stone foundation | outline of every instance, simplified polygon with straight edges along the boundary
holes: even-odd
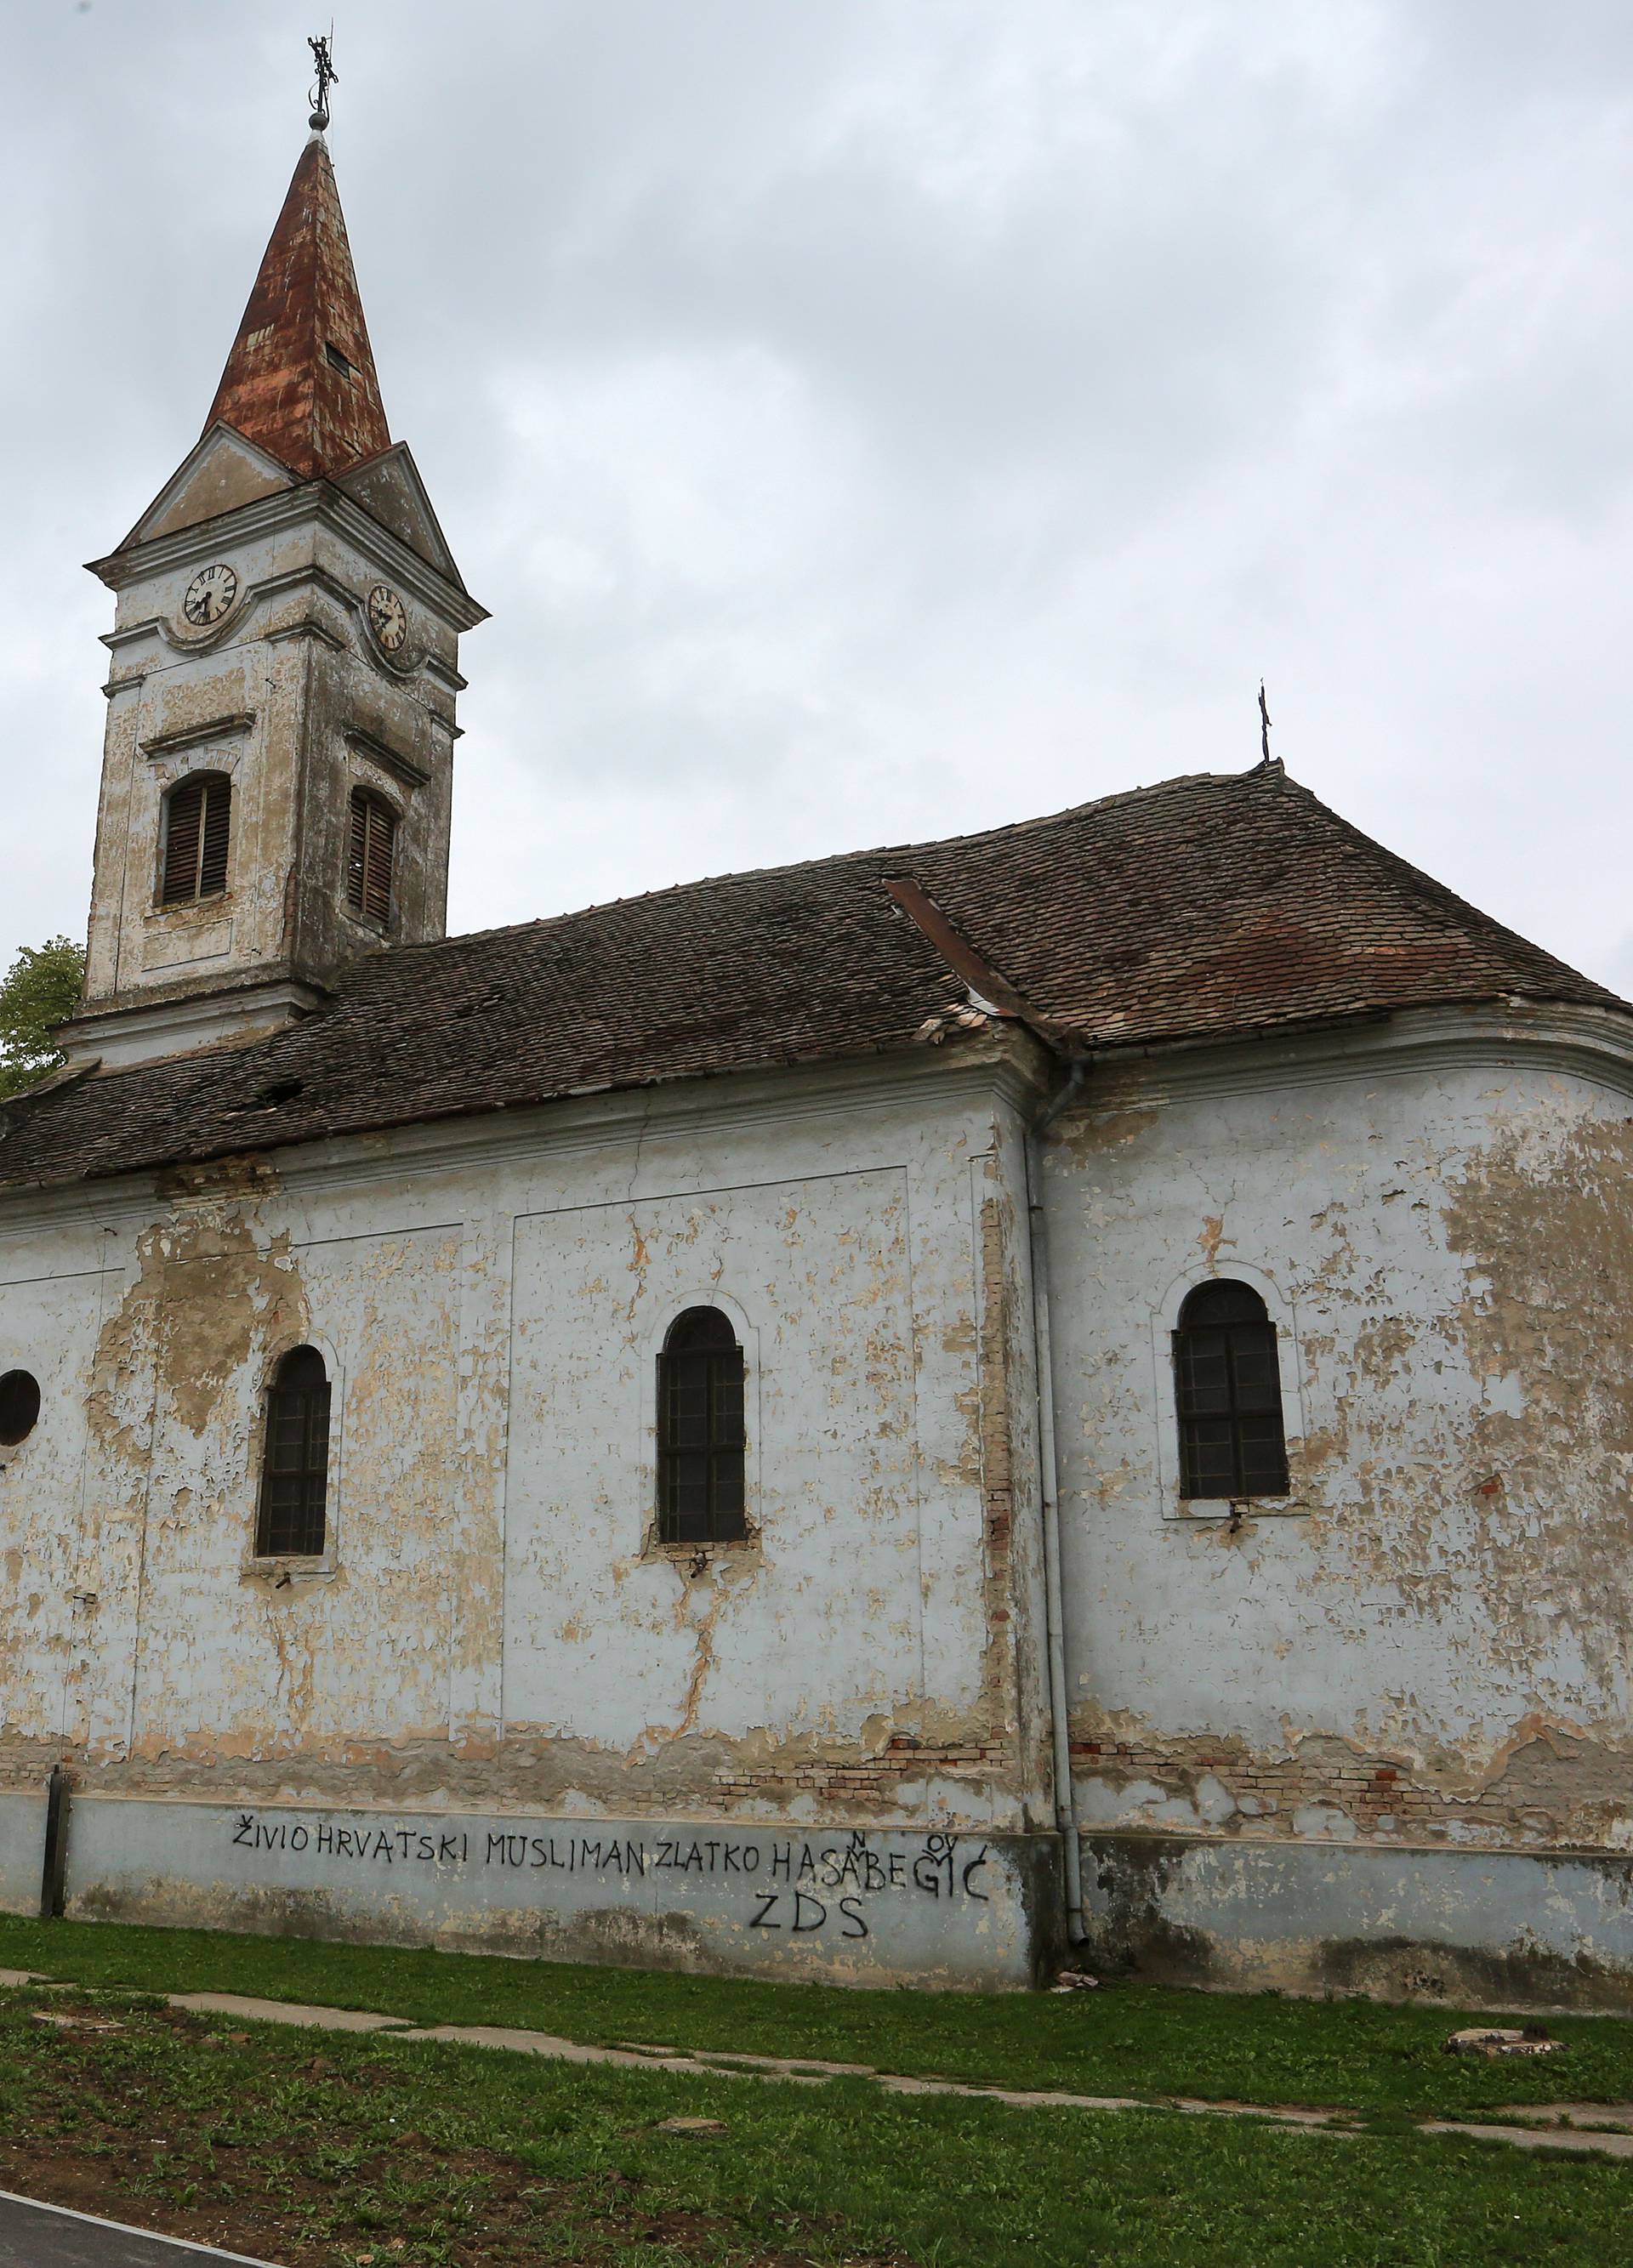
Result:
[[[495,1952],[547,1959],[861,1984],[1014,1990],[1035,1984],[1059,1955],[1059,1846],[1052,1836],[940,1833],[902,1828],[734,1829],[717,1821],[617,1821],[522,1815],[226,1805],[80,1794],[72,1801],[68,1831],[65,1911],[70,1917]],[[38,1837],[32,1853],[33,1904],[41,1881]]]
[[[0,1789],[0,1911],[34,1916],[40,1911],[42,1889],[47,1800],[43,1786],[38,1794],[23,1790]]]

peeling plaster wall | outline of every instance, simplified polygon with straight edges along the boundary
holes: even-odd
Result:
[[[0,1784],[33,1791],[58,1755],[74,1764],[81,1808],[94,1795],[630,1819],[814,1820],[1024,1833],[1050,1819],[1037,1649],[1026,1636],[1037,1512],[1018,1123],[998,1049],[904,1073],[790,1074],[749,1094],[617,1099],[186,1170],[158,1192],[108,1188],[0,1206],[0,1355],[43,1376],[47,1413],[0,1483]],[[713,1299],[736,1321],[750,1367],[750,1540],[692,1562],[654,1540],[655,1355],[676,1313]],[[316,1565],[255,1558],[263,1391],[281,1352],[307,1342],[323,1351],[333,1382],[328,1549]]]
[[[1511,1060],[1488,1069],[1454,1054],[1443,1069],[1397,1065],[1374,1035],[1302,1075],[1255,1071],[1242,1057],[1102,1081],[1096,1107],[1060,1127],[1049,1154],[1074,1764],[1083,1827],[1232,1838],[1626,1850],[1633,1846],[1633,1723],[1629,1723],[1633,1419],[1633,1100],[1615,1086]],[[1280,1513],[1197,1519],[1180,1508],[1169,1336],[1186,1288],[1209,1275],[1240,1275],[1261,1290],[1280,1332],[1292,1496]]]
[[[443,1817],[504,1835],[571,1821],[624,1841],[836,1831],[863,1867],[898,1833],[1004,1845],[1015,1887],[999,1936],[948,1945],[814,1946],[829,1971],[1017,1980],[1056,1928],[1023,1122],[1037,1071],[990,1034],[937,1057],[574,1102],[184,1170],[159,1188],[109,1185],[0,1202],[0,1359],[41,1376],[45,1414],[0,1474],[0,1786],[34,1805],[59,1756],[109,1851],[138,1804],[374,1837]],[[1622,1914],[1633,1837],[1627,1567],[1633,1431],[1633,1105],[1607,1055],[1444,1020],[1096,1073],[1092,1105],[1058,1122],[1046,1155],[1072,1747],[1095,1946],[1193,1977],[1455,1991],[1501,1977],[1506,1994],[1626,1999]],[[1260,1289],[1278,1327],[1292,1485],[1278,1505],[1187,1509],[1179,1496],[1168,1336],[1190,1285],[1237,1273]],[[654,1538],[655,1356],[669,1322],[705,1300],[731,1314],[748,1360],[750,1537],[696,1558]],[[334,1899],[310,1869],[260,1882],[255,1855],[143,1875],[72,1857],[77,1907],[468,1941],[471,1896],[439,1873]],[[329,1550],[316,1566],[254,1558],[262,1396],[279,1354],[312,1342],[333,1378]],[[682,1911],[603,1881],[570,1933],[584,1956],[776,1966],[723,1874],[702,1946]],[[491,1942],[543,1943],[567,1910],[545,1883],[492,1914]],[[4,1896],[27,1902],[38,1865],[32,1828]]]

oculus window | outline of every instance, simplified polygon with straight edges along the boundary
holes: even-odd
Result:
[[[20,1445],[33,1431],[41,1413],[41,1389],[37,1379],[28,1372],[18,1367],[0,1374],[0,1446],[11,1447]]]

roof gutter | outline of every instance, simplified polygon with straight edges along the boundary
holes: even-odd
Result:
[[[899,875],[884,879],[890,896],[986,1006],[1001,1018],[1023,1023],[1067,1066],[1064,1079],[1026,1125],[1023,1140],[1032,1304],[1034,1372],[1046,1616],[1046,1646],[1054,1819],[1062,1852],[1068,1942],[1075,1948],[1087,1940],[1081,1861],[1081,1829],[1071,1770],[1063,1589],[1060,1551],[1058,1436],[1053,1383],[1047,1217],[1044,1201],[1043,1138],[1056,1118],[1078,1097],[1087,1079],[1090,1059],[1067,1028],[1040,1016],[1001,974],[992,968],[914,880]]]

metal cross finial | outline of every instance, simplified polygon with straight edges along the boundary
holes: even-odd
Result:
[[[309,97],[312,106],[310,123],[319,132],[324,131],[329,123],[329,87],[337,80],[331,56],[331,37],[309,38],[307,42],[314,60],[316,77]]]
[[[1265,684],[1262,679],[1258,699],[1261,722],[1261,738],[1262,761],[1267,764],[1272,761],[1270,750],[1270,740],[1271,720],[1268,712]]]

